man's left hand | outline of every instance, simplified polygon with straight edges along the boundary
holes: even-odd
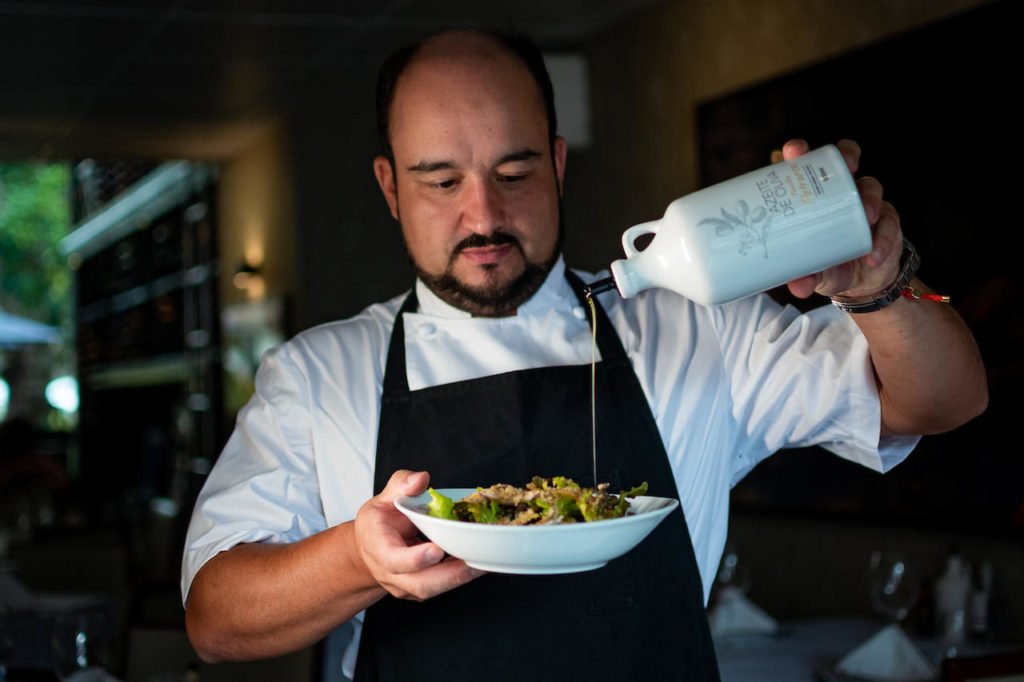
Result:
[[[807,298],[813,293],[857,299],[873,297],[895,281],[899,271],[903,240],[899,216],[892,204],[884,200],[882,186],[875,178],[863,177],[856,182],[872,234],[872,250],[865,256],[789,282],[788,287],[792,294],[800,298]],[[843,139],[836,143],[846,162],[851,174],[855,174],[859,166],[861,148],[855,141]],[[795,139],[787,142],[783,147],[783,158],[788,161],[808,152],[810,148],[805,140]]]

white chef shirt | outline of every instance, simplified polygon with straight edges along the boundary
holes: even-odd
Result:
[[[879,444],[880,406],[865,339],[847,315],[827,305],[804,315],[761,294],[718,307],[703,307],[666,290],[648,290],[629,300],[610,293],[599,297],[626,350],[653,413],[672,466],[707,599],[726,539],[729,489],[763,459],[780,448],[820,444],[840,456],[883,472],[901,462],[917,441],[912,437],[886,437]],[[242,542],[290,543],[351,519],[372,494],[380,402],[388,342],[404,294],[346,320],[325,324],[304,332],[265,355],[256,377],[256,394],[239,414],[236,428],[200,493],[186,540],[182,580],[183,599],[197,571],[214,555]],[[591,333],[588,317],[565,278],[560,258],[541,289],[510,318],[476,318],[443,302],[421,282],[416,283],[420,312],[405,314],[406,371],[411,390],[528,368],[591,363]],[[579,273],[585,282],[596,276]]]

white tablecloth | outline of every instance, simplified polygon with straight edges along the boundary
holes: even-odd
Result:
[[[884,626],[879,622],[858,618],[833,618],[791,622],[782,624],[779,633],[774,635],[751,635],[725,636],[714,639],[723,682],[809,682],[817,680],[843,680],[842,676],[834,672],[834,666],[841,658],[871,637]],[[919,645],[926,656],[938,667],[940,653],[937,646],[929,646],[927,642]]]

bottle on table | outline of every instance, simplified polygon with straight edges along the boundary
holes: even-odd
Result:
[[[976,640],[983,641],[989,638],[991,631],[991,619],[990,606],[993,587],[993,565],[988,561],[984,561],[976,573],[973,588],[970,595],[969,608],[969,627],[971,637]]]
[[[968,628],[968,607],[971,588],[971,571],[970,564],[966,562],[957,549],[953,548],[947,558],[945,571],[936,583],[936,629],[940,636],[947,656],[954,656],[965,641]]]

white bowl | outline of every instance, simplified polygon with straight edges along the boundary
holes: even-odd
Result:
[[[634,548],[680,503],[674,499],[648,496],[633,498],[628,514],[622,518],[583,523],[529,526],[506,526],[465,522],[431,517],[426,512],[429,495],[425,493],[414,497],[403,496],[395,500],[395,505],[426,537],[452,556],[462,559],[470,566],[491,572],[519,574],[551,574],[570,573],[597,569]],[[476,490],[472,488],[445,488],[436,491],[457,501]]]

